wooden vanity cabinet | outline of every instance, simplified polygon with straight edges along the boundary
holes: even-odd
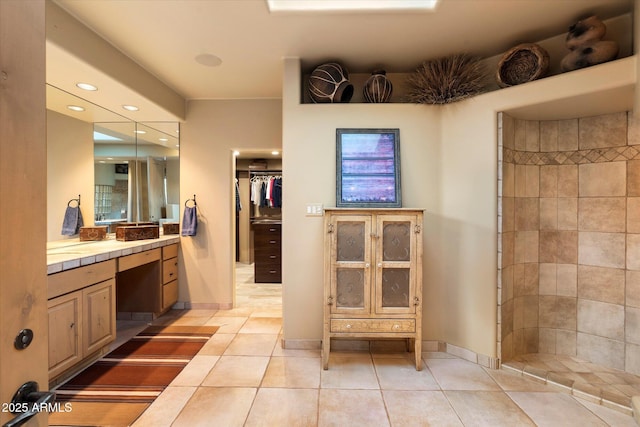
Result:
[[[162,300],[162,311],[170,309],[178,300],[178,244],[173,244],[162,248]]]
[[[54,274],[48,276],[48,314],[49,336],[49,378],[52,379],[97,353],[114,340],[116,335],[115,298],[115,278],[116,265],[115,260],[107,261]]]
[[[402,338],[414,344],[416,370],[421,370],[422,278],[422,234],[423,210],[405,209],[336,209],[325,209],[325,247],[323,351],[322,355],[323,369],[328,369],[331,338],[383,339]]]
[[[161,270],[162,252],[161,248],[157,248],[118,258],[117,289],[117,310],[119,318],[130,319],[132,313],[147,314],[151,319],[160,314],[162,302],[162,274]]]
[[[118,316],[129,318],[134,314],[139,317],[145,315],[152,319],[157,318],[178,301],[178,244],[172,244],[159,248],[153,249],[119,258],[118,262],[117,285],[117,306]]]

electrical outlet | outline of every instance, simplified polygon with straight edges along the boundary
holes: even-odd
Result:
[[[306,205],[306,216],[322,216],[323,214],[323,205],[320,203],[310,203]]]

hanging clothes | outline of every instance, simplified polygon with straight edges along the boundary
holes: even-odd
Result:
[[[236,211],[238,212],[242,210],[242,207],[240,197],[240,192],[238,179],[236,177],[235,182],[235,189],[236,207]]]
[[[279,175],[256,175],[251,178],[250,192],[251,190],[250,199],[255,206],[261,207],[278,208],[282,207],[282,177]]]

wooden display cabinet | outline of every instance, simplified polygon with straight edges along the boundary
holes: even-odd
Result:
[[[323,369],[328,369],[331,338],[364,338],[374,340],[381,339],[402,338],[414,344],[416,370],[421,370],[422,280],[422,235],[423,211],[414,209],[325,209],[325,237],[324,318],[322,356]]]

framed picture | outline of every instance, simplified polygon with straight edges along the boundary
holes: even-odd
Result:
[[[400,148],[399,129],[343,129],[336,129],[336,158],[337,162],[336,197],[336,207],[401,207],[400,156]]]

